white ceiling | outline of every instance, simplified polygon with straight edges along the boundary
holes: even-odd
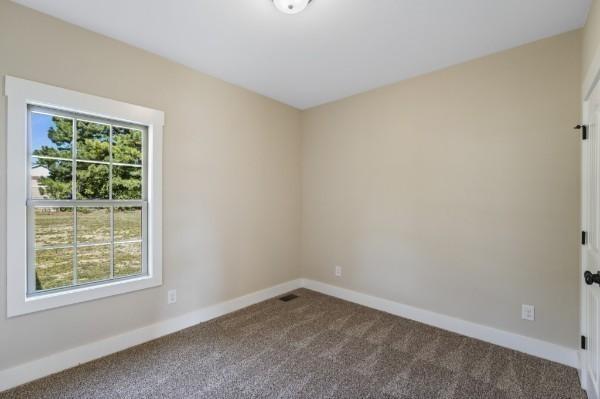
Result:
[[[304,12],[296,15],[286,15],[277,11],[270,0],[13,0],[19,3],[91,30],[147,50],[211,75],[299,108],[304,109],[532,41],[578,28],[584,24],[591,0],[314,0]]]

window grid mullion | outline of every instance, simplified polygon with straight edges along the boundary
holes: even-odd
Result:
[[[123,166],[130,167],[141,168],[144,166],[137,164],[132,164],[113,162],[101,161],[95,160],[75,159],[77,162],[82,163],[98,164],[109,165]],[[61,161],[73,161],[73,158],[65,158],[49,156],[37,155],[32,155],[33,158],[44,159],[54,160]]]
[[[74,206],[87,207],[106,207],[110,206],[133,207],[141,207],[145,201],[141,200],[30,200],[27,205],[35,207],[70,207]]]
[[[109,140],[109,200],[113,200],[113,152],[113,124],[110,125]],[[110,256],[110,278],[113,279],[114,277],[114,218],[114,206],[110,206],[110,240],[111,242],[109,254]]]
[[[114,246],[115,248],[114,239],[114,206],[111,206],[110,209],[110,264],[110,278],[113,279],[114,277]]]
[[[77,119],[73,117],[72,134],[72,190],[71,199],[77,201],[77,165],[76,161],[77,153]],[[78,261],[77,238],[77,207],[73,206],[73,255],[72,254],[73,261],[73,268],[72,285],[76,286],[78,282],[77,267]]]
[[[113,127],[111,123],[109,131],[109,188],[109,200],[113,200],[112,189],[113,168],[112,164],[113,160],[112,148],[113,138]]]
[[[36,247],[35,246],[35,250],[42,250],[59,249],[74,248],[74,244],[56,244],[54,245],[44,245]],[[111,245],[111,242],[97,242],[95,243],[82,243],[78,244],[78,247],[81,248],[99,246],[106,246]],[[132,239],[130,240],[118,240],[114,241],[114,244],[125,244],[142,243],[144,239]]]
[[[115,207],[111,205],[110,210],[110,277],[112,280],[115,276]]]

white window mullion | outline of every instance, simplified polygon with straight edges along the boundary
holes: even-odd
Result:
[[[109,192],[109,199],[112,203],[113,195],[113,126],[111,123],[110,127],[109,138],[109,184],[108,188]],[[115,251],[114,240],[114,204],[110,208],[110,242],[111,242],[109,255],[110,257],[110,278],[113,279],[114,277],[114,255]]]
[[[72,278],[74,287],[78,284],[78,268],[77,270],[78,262],[78,257],[77,250],[78,246],[77,239],[78,235],[77,230],[77,211],[78,213],[77,207],[73,207],[73,264],[73,276]]]
[[[71,199],[75,202],[77,199],[77,161],[76,163],[77,155],[77,118],[72,118],[73,123],[72,128],[72,146],[71,150],[72,154],[72,188]],[[72,274],[72,285],[75,286],[78,284],[78,269],[77,230],[77,207],[73,205],[73,250],[72,259],[73,263]]]
[[[29,206],[42,207],[71,207],[75,206],[86,207],[107,207],[112,205],[120,207],[141,207],[145,201],[141,200],[28,200],[27,203]]]
[[[111,206],[110,209],[110,255],[109,253],[110,259],[110,278],[113,279],[114,277],[114,254],[115,250],[114,233],[114,206]]]

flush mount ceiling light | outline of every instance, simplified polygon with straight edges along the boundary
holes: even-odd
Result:
[[[284,13],[289,14],[296,14],[304,10],[312,0],[273,0],[274,4],[278,10]]]

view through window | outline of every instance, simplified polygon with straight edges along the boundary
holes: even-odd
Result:
[[[144,155],[147,127],[35,106],[30,106],[28,111],[30,159],[28,214],[28,290],[30,294],[132,277],[147,274],[146,257],[146,168]]]

